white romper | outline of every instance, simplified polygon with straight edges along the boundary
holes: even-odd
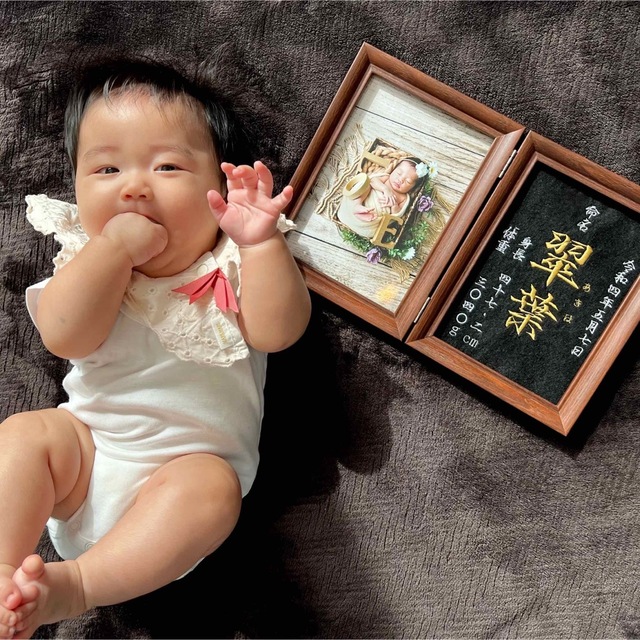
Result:
[[[63,559],[76,558],[108,532],[133,503],[141,487],[155,470],[175,457],[194,452],[208,452],[226,459],[237,473],[245,496],[256,476],[267,356],[246,346],[232,311],[222,312],[216,306],[210,293],[190,305],[188,295],[171,292],[220,266],[238,296],[240,287],[239,250],[225,235],[212,252],[206,254],[183,273],[167,278],[149,278],[134,271],[113,329],[104,343],[91,355],[71,362],[72,368],[62,383],[70,400],[60,405],[90,427],[95,445],[95,459],[86,501],[67,522],[51,518],[47,524],[53,545]],[[76,206],[39,195],[27,197],[27,216],[35,229],[47,234],[52,232],[63,247],[53,262],[58,269],[76,254],[88,239],[78,223]],[[38,297],[47,281],[27,288],[27,309],[35,320]],[[287,225],[281,216],[280,226]]]

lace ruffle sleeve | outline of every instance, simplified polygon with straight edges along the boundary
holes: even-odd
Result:
[[[53,260],[54,264],[54,272],[70,261],[88,241],[88,237],[83,230],[80,224],[76,205],[50,198],[42,193],[38,195],[28,195],[25,199],[27,204],[26,217],[35,230],[45,235],[54,234],[54,238],[62,247]]]

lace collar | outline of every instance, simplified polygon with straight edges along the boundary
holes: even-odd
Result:
[[[224,235],[212,252],[208,252],[182,273],[170,277],[150,278],[134,270],[126,290],[121,311],[128,317],[150,328],[157,336],[164,347],[182,359],[209,366],[228,366],[250,354],[240,331],[235,314],[230,310],[224,313],[217,307],[210,292],[190,305],[188,296],[172,291],[218,268],[226,275],[237,297],[240,291],[240,260],[238,246]],[[62,247],[54,259],[54,273],[72,259],[89,240],[80,224],[76,205],[53,199],[41,194],[27,196],[27,219],[36,230],[46,235],[52,234]]]

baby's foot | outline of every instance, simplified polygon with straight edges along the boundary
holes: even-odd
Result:
[[[27,557],[13,575],[13,580],[20,589],[22,596],[22,604],[15,609],[18,620],[15,627],[16,631],[14,638],[30,638],[39,626],[74,617],[85,611],[81,576],[75,561],[54,562],[45,564],[41,557],[36,554]]]
[[[20,590],[12,578],[15,569],[11,565],[2,564],[0,567],[0,638],[4,639],[13,637],[18,620],[18,616],[15,611],[22,601],[22,595]]]

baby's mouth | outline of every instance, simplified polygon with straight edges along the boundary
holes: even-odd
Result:
[[[138,211],[129,211],[125,213],[132,213],[144,217],[151,222],[155,224],[161,224],[160,222],[150,215],[148,214],[142,213]]]

